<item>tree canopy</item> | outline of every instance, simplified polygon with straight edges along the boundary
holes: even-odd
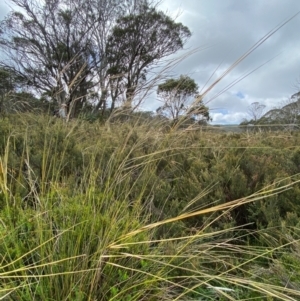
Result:
[[[248,108],[248,113],[253,121],[254,122],[255,122],[261,118],[263,116],[266,106],[258,102],[253,102]]]
[[[210,119],[208,109],[203,103],[202,98],[198,91],[198,86],[194,80],[188,76],[181,75],[178,79],[168,79],[163,83],[158,86],[157,93],[160,99],[163,103],[163,105],[157,109],[157,112],[172,118],[174,120],[178,120],[180,116],[184,115],[187,117],[196,119],[197,117],[207,121]]]
[[[0,47],[5,53],[6,57],[0,61],[2,66],[13,71],[23,78],[27,88],[32,89],[37,93],[44,95],[59,106],[66,105],[68,109],[68,115],[74,116],[80,113],[85,106],[93,110],[106,110],[110,104],[112,110],[118,100],[131,106],[132,100],[146,78],[147,73],[153,65],[163,58],[181,49],[191,34],[188,28],[180,23],[177,23],[146,0],[130,0],[125,2],[120,0],[75,0],[71,2],[66,0],[49,0],[42,2],[35,0],[9,0],[15,9],[0,24]]]
[[[137,14],[132,14],[118,19],[117,23],[108,39],[106,51],[107,59],[110,65],[109,74],[115,76],[115,81],[124,83],[123,86],[126,91],[126,100],[130,105],[134,94],[140,82],[145,81],[148,68],[162,58],[174,53],[183,47],[185,41],[191,34],[188,28],[180,23],[175,23],[172,19],[162,12],[155,9],[144,4],[139,9]]]

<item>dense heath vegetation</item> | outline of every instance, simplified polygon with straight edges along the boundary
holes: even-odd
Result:
[[[6,300],[298,300],[300,276],[299,261],[299,233],[300,197],[299,188],[300,150],[299,145],[300,135],[298,131],[225,133],[212,127],[172,126],[156,119],[150,120],[141,114],[132,114],[123,121],[93,123],[78,119],[68,123],[58,118],[43,114],[22,113],[5,115],[0,121],[1,175],[0,214],[1,260],[0,271],[1,283],[0,294]]]
[[[159,10],[156,1],[116,0],[8,0],[13,9],[0,24],[0,300],[24,301],[35,300],[95,301],[218,300],[300,300],[300,221],[300,134],[296,126],[299,120],[298,105],[299,94],[294,95],[290,104],[264,115],[262,105],[256,102],[250,106],[252,120],[245,120],[235,133],[209,126],[209,112],[203,101],[207,93],[239,63],[268,38],[289,21],[285,21],[264,37],[230,67],[213,83],[199,94],[197,83],[186,74],[172,79],[167,74],[184,57],[163,61],[183,48],[191,33],[189,29]],[[136,111],[140,104],[150,99],[145,96],[155,88],[160,105],[155,113]]]

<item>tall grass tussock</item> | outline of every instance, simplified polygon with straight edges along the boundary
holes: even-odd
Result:
[[[299,136],[297,132],[287,135],[255,132],[251,133],[231,134],[191,128],[182,129],[166,127],[155,120],[142,123],[140,118],[106,124],[72,120],[68,124],[56,117],[28,114],[10,115],[0,120],[1,142],[0,208],[1,254],[0,276],[1,280],[0,300],[241,300],[299,300],[299,257],[300,253],[299,234]]]

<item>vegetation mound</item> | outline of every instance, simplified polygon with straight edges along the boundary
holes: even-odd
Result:
[[[224,133],[193,125],[184,128],[165,126],[164,121],[135,119],[103,123],[72,120],[68,123],[55,117],[24,113],[8,115],[0,120],[0,150],[1,154],[0,195],[1,280],[0,293],[4,300],[197,300],[299,300],[299,259],[299,225],[300,205],[299,180],[300,162],[299,133],[266,132]]]

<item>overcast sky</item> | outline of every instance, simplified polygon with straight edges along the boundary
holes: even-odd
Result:
[[[196,80],[200,88],[203,88],[208,79],[217,71],[210,82],[217,78],[221,74],[261,38],[278,25],[300,11],[300,0],[165,0],[161,6],[163,10],[174,16],[180,11],[180,15],[177,20],[189,27],[193,34],[185,48],[210,47],[189,57],[175,68],[176,73],[189,75]],[[244,118],[248,118],[247,107],[254,102],[259,102],[266,105],[266,109],[271,109],[280,106],[285,103],[291,95],[297,92],[297,85],[300,91],[300,14],[272,36],[224,78],[205,99],[211,111],[214,123],[233,124],[240,123]],[[272,60],[215,99],[212,99],[215,95],[230,83],[270,60]]]
[[[192,35],[185,48],[190,50],[198,47],[203,49],[188,57],[175,68],[173,73],[178,75],[183,74],[191,76],[203,91],[209,86],[205,84],[212,75],[211,83],[261,38],[282,22],[293,16],[296,12],[300,11],[300,0],[165,0],[159,7],[173,17],[179,15],[177,20],[190,28]],[[204,101],[210,109],[213,123],[224,124],[236,124],[249,117],[247,113],[247,107],[254,102],[265,104],[268,110],[283,105],[291,95],[297,92],[297,84],[300,91],[300,14],[271,37],[233,70],[205,97]],[[237,79],[267,62],[269,62],[219,96],[213,99],[217,93]],[[0,0],[0,20],[8,13],[8,8],[4,1]],[[154,110],[160,105],[153,101],[143,105],[145,109]]]

